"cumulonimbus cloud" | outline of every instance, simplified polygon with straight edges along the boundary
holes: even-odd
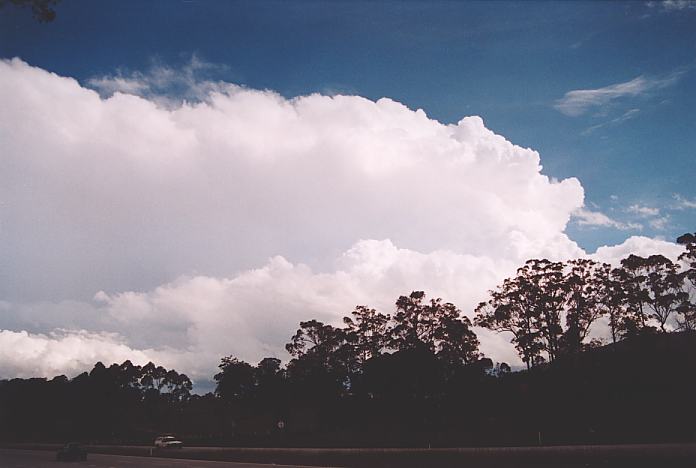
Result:
[[[455,303],[471,318],[476,303],[486,299],[486,291],[494,288],[502,277],[514,274],[517,263],[440,251],[425,254],[399,248],[386,241],[361,241],[335,259],[335,267],[331,273],[316,272],[306,265],[290,263],[282,257],[274,257],[261,267],[227,278],[204,276],[183,277],[148,291],[129,291],[110,294],[98,291],[93,301],[69,304],[70,309],[83,309],[82,319],[71,317],[73,326],[96,326],[88,320],[90,316],[102,316],[99,332],[60,329],[62,317],[66,317],[66,305],[46,303],[32,305],[33,314],[19,313],[14,323],[21,328],[30,324],[52,330],[48,333],[0,332],[0,369],[0,375],[50,375],[75,373],[90,367],[95,361],[121,362],[127,358],[139,364],[151,360],[186,373],[196,381],[209,380],[221,356],[232,355],[254,363],[266,356],[288,359],[283,347],[300,322],[311,317],[338,326],[356,305],[368,305],[384,312],[393,312],[395,295],[414,290],[425,290],[433,297],[442,297]],[[675,260],[682,250],[681,246],[644,237],[633,237],[620,246],[600,248],[591,258],[617,266],[629,253],[644,255],[661,253]],[[516,365],[521,363],[507,336],[477,329],[483,351],[494,359]],[[14,314],[12,304],[4,304],[5,312]],[[595,335],[601,337],[603,328],[599,325]]]
[[[83,330],[75,331],[57,329],[47,334],[30,334],[25,331],[0,330],[0,377],[20,377],[53,376],[63,374],[74,374],[90,369],[98,360],[110,363],[128,360],[141,365],[148,362],[147,353],[140,350],[135,350],[123,344],[123,339],[113,334],[88,332]]]
[[[88,364],[70,351],[76,340],[95,352],[83,354],[91,359],[120,359],[130,353],[139,360],[153,359],[199,378],[212,375],[219,357],[231,354],[253,361],[269,354],[284,357],[283,346],[300,320],[313,318],[336,323],[358,303],[389,311],[397,296],[418,289],[454,302],[468,314],[485,293],[529,257],[564,259],[585,254],[564,232],[571,215],[583,205],[583,190],[577,179],[553,180],[542,173],[539,155],[491,132],[477,116],[447,126],[388,98],[374,101],[356,96],[311,95],[288,99],[270,91],[252,90],[224,83],[207,88],[197,101],[174,103],[118,91],[106,98],[76,82],[15,59],[0,61],[0,139],[3,143],[0,173],[0,297],[2,308],[0,347],[57,349],[55,365],[37,368],[43,373],[74,370]],[[0,354],[0,376],[25,375],[45,353],[32,352],[22,361]],[[482,332],[483,350],[501,361],[515,358],[506,338]],[[129,82],[135,94],[151,84]]]

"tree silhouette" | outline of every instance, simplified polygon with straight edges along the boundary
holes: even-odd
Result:
[[[692,440],[696,409],[688,403],[696,390],[696,339],[693,290],[696,277],[696,234],[679,238],[685,249],[677,264],[662,256],[629,256],[616,268],[585,259],[557,262],[530,259],[512,278],[505,279],[476,310],[475,324],[512,335],[512,341],[529,370],[518,371],[480,355],[476,336],[469,321],[454,304],[427,297],[421,290],[398,298],[394,313],[387,315],[365,306],[356,307],[341,328],[315,320],[304,320],[286,347],[292,358],[285,367],[280,358],[267,357],[254,366],[231,356],[221,358],[214,394],[194,395],[189,377],[151,362],[141,367],[129,361],[107,366],[98,361],[91,370],[70,379],[66,377],[0,380],[0,442],[90,439],[98,443],[151,443],[155,434],[177,431],[193,444],[253,446],[306,445],[320,446],[511,445],[537,444],[539,431],[552,444],[585,443],[676,442]],[[601,316],[606,316],[613,342],[601,347],[591,331]],[[663,401],[678,401],[678,411],[665,411]]]
[[[544,348],[542,332],[539,327],[540,320],[538,308],[535,301],[540,297],[530,286],[530,282],[528,278],[528,268],[520,268],[516,277],[505,279],[497,289],[489,292],[491,297],[488,301],[480,303],[475,310],[476,314],[474,323],[479,326],[500,332],[508,332],[513,335],[512,342],[518,351],[518,353],[528,369],[543,361],[541,354]]]
[[[334,398],[339,395],[350,391],[351,377],[356,368],[357,362],[352,348],[347,341],[345,330],[314,320],[300,322],[300,327],[285,348],[294,357],[287,365],[288,378],[296,394],[306,398]]]
[[[636,322],[640,324],[641,328],[649,330],[651,320],[658,325],[662,332],[666,332],[666,325],[671,316],[685,310],[689,298],[684,283],[687,274],[679,271],[679,266],[667,258],[661,255],[653,255],[647,258],[632,255],[622,261],[622,269],[624,273],[624,287],[628,292],[628,301],[629,309],[637,319]]]
[[[474,333],[470,330],[471,322],[458,308],[451,303],[444,303],[441,298],[431,299],[428,304],[424,302],[425,293],[421,291],[414,291],[408,296],[401,296],[396,302],[396,312],[393,317],[393,324],[390,331],[391,338],[389,347],[397,351],[424,349],[451,363],[470,363],[477,359],[479,342]]]
[[[380,355],[385,348],[390,343],[389,328],[390,316],[378,312],[365,306],[357,306],[355,310],[351,313],[353,317],[344,317],[343,321],[345,325],[345,336],[348,342],[353,347],[356,359],[361,364],[373,357]]]
[[[254,373],[257,392],[260,399],[267,401],[279,400],[282,396],[286,376],[280,359],[268,357],[261,360],[258,364]]]
[[[603,264],[595,272],[596,276],[597,298],[597,304],[601,309],[604,315],[608,316],[608,321],[612,342],[615,343],[622,338],[627,328],[626,321],[634,320],[629,315],[627,305],[628,304],[627,293],[623,286],[622,280],[623,274],[619,268],[614,269],[608,264]]]
[[[291,339],[291,342],[286,345],[286,349],[294,358],[301,358],[308,355],[318,358],[326,364],[331,360],[334,352],[344,345],[345,341],[345,334],[342,330],[315,320],[300,322],[300,327]]]
[[[679,266],[662,255],[652,255],[646,259],[647,273],[648,305],[651,311],[650,316],[657,321],[662,332],[666,332],[665,325],[671,316],[683,310],[686,302],[688,302],[688,295],[684,287],[685,274],[679,271]]]
[[[565,299],[566,313],[565,317],[566,329],[563,335],[563,347],[565,352],[573,354],[582,350],[584,341],[588,335],[591,325],[607,310],[603,307],[601,294],[604,278],[608,265],[601,265],[589,259],[577,259],[566,262],[567,272],[563,281],[563,287],[565,291]]]
[[[652,332],[655,329],[649,325],[649,317],[647,309],[647,304],[649,301],[649,293],[645,286],[647,277],[647,264],[645,258],[632,254],[621,261],[621,267],[618,271],[619,278],[621,285],[625,292],[625,296],[627,309],[627,313],[622,323],[623,333],[627,335],[634,335],[638,333]]]
[[[222,358],[219,367],[222,371],[215,375],[214,379],[217,383],[215,393],[223,399],[228,400],[242,400],[251,396],[255,386],[254,370],[251,365],[231,356]]]
[[[56,16],[55,9],[55,5],[57,5],[60,0],[0,0],[0,8],[2,8],[8,4],[24,8],[28,7],[30,8],[35,19],[40,22],[50,22],[54,20]]]
[[[562,262],[552,262],[545,259],[540,260],[535,259],[527,261],[522,269],[518,270],[518,274],[534,305],[539,310],[533,315],[538,321],[538,327],[544,340],[544,348],[551,362],[559,355],[562,336],[563,336],[562,317],[565,299],[564,282],[564,266]]]
[[[425,293],[422,291],[414,291],[408,296],[400,296],[396,302],[396,311],[391,329],[391,336],[389,348],[399,351],[414,349],[425,348],[434,353],[435,351],[435,324],[436,320],[433,314],[434,308],[423,304]]]
[[[679,309],[679,315],[677,322],[680,329],[685,330],[696,330],[696,234],[689,233],[681,236],[676,241],[685,246],[685,251],[679,256],[679,260],[685,264],[684,273],[684,285],[687,298]]]
[[[443,303],[439,298],[431,301],[430,307],[434,309],[433,314],[436,320],[436,326],[434,335],[437,352],[436,356],[451,366],[474,363],[480,356],[479,349],[479,341],[476,335],[471,329],[471,322],[468,317],[464,316],[459,309],[450,303]]]

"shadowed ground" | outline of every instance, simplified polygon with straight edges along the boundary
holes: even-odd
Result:
[[[489,468],[574,467],[650,467],[667,466],[671,468],[696,466],[696,444],[661,444],[582,446],[484,448],[438,449],[295,449],[190,447],[179,450],[152,452],[155,456],[149,457],[151,448],[142,446],[87,446],[89,454],[87,466],[198,467],[216,466],[253,467],[256,463],[295,466],[407,467],[441,467],[458,466]],[[34,445],[45,451],[0,449],[0,465],[4,467],[31,467],[56,466],[53,460],[55,449],[52,445]]]
[[[113,455],[90,453],[86,462],[72,462],[68,464],[55,461],[55,452],[44,450],[34,450],[0,449],[0,465],[4,468],[55,468],[63,466],[74,466],[98,468],[102,467],[119,468],[125,467],[134,468],[143,467],[150,468],[222,468],[226,467],[233,468],[260,468],[270,466],[265,464],[179,459],[117,455]],[[302,468],[298,465],[271,465],[281,468]]]

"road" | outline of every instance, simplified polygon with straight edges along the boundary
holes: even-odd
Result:
[[[303,468],[298,465],[274,465],[250,463],[226,462],[192,460],[165,458],[94,454],[88,454],[87,462],[79,462],[65,463],[55,461],[55,451],[35,450],[0,449],[0,468],[59,468],[63,466],[72,466],[86,468],[119,468],[123,467],[134,468],[144,467],[149,468],[268,468]]]

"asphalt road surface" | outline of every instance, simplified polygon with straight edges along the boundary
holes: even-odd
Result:
[[[208,461],[165,458],[95,454],[89,453],[85,462],[59,462],[55,460],[56,452],[52,451],[37,450],[0,449],[0,468],[49,468],[72,467],[79,468],[119,468],[124,467],[133,468],[146,467],[167,468],[171,467],[176,468],[281,468],[303,468],[298,465],[275,465],[248,463]]]

